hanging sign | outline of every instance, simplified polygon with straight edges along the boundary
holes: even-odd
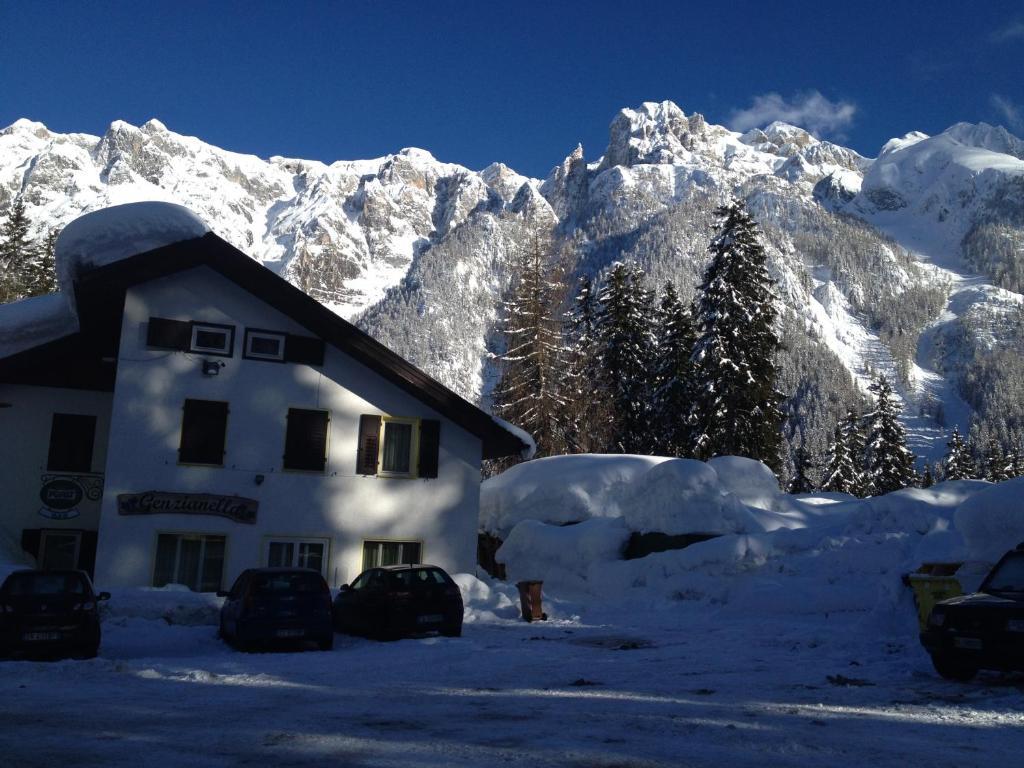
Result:
[[[118,514],[129,516],[138,515],[171,514],[207,515],[219,516],[243,523],[256,523],[258,504],[257,500],[234,496],[148,491],[143,493],[118,495]]]

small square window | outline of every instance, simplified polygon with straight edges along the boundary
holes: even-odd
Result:
[[[384,417],[382,427],[383,434],[380,443],[380,474],[387,475],[410,476],[414,474],[417,425],[417,421],[412,419],[395,419]]]
[[[278,361],[283,361],[285,356],[285,343],[286,335],[282,333],[246,329],[243,357],[251,359]]]
[[[191,340],[189,351],[194,352],[231,357],[233,353],[234,326],[194,323],[192,327]]]

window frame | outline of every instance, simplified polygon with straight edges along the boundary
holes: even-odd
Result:
[[[299,546],[303,544],[318,544],[323,546],[323,555],[321,565],[320,574],[326,578],[326,574],[329,567],[331,538],[322,536],[297,536],[293,534],[283,535],[276,535],[268,534],[263,536],[261,562],[264,567],[270,567],[269,563],[270,549],[271,545],[277,543],[291,544],[295,545],[291,563],[284,567],[298,568],[303,566],[298,565],[299,551]]]
[[[423,540],[404,539],[392,539],[381,538],[377,539],[366,539],[362,540],[362,563],[361,572],[373,569],[377,569],[387,567],[380,562],[380,557],[383,553],[383,545],[395,544],[400,546],[412,544],[419,548],[419,557],[417,562],[412,564],[422,564],[425,562],[424,553],[424,544]],[[367,545],[378,545],[378,562],[369,564],[366,560],[366,551]],[[406,564],[399,558],[399,564]]]
[[[283,472],[317,475],[326,475],[329,469],[330,461],[331,429],[333,420],[330,409],[289,406],[285,414],[285,425],[281,466]],[[292,411],[314,412],[326,414],[326,426],[324,434],[324,445],[323,449],[324,459],[324,465],[322,469],[312,469],[286,466],[288,455],[288,432],[291,422],[289,415]]]
[[[286,363],[286,349],[288,334],[284,332],[264,329],[246,328],[245,330],[242,351],[242,355],[243,359],[255,360],[267,362],[273,362]],[[252,339],[261,337],[265,338],[270,337],[277,338],[280,342],[280,347],[279,356],[272,356],[252,351],[250,347]]]
[[[182,412],[177,453],[177,465],[183,466],[222,468],[226,465],[227,443],[227,438],[230,422],[231,410],[229,401],[217,400],[211,400],[203,398],[186,397],[182,404]],[[182,460],[181,449],[185,426],[186,402],[191,401],[223,404],[225,408],[225,413],[223,437],[223,444],[220,463],[212,463],[196,461]]]
[[[150,584],[155,587],[158,564],[159,542],[161,536],[173,536],[177,538],[175,546],[175,562],[171,581],[165,583],[182,583],[176,579],[180,571],[181,542],[183,538],[198,538],[202,541],[199,560],[200,565],[199,578],[199,586],[201,586],[204,574],[203,569],[207,539],[212,538],[219,538],[223,540],[223,553],[221,563],[221,570],[217,586],[209,592],[201,592],[189,589],[198,594],[211,594],[223,589],[224,576],[230,553],[230,537],[227,533],[217,532],[206,532],[190,530],[159,530],[154,533],[152,555],[152,564]]]
[[[383,477],[413,479],[418,478],[418,472],[420,432],[420,425],[421,419],[417,417],[402,417],[382,415],[379,437],[377,464],[378,468],[377,475]],[[405,472],[386,470],[384,466],[385,440],[388,424],[407,424],[411,426],[409,454],[409,471]]]
[[[77,569],[80,561],[82,541],[82,531],[71,529],[66,530],[62,529],[44,529],[40,531],[40,540],[37,559],[37,567],[41,569],[47,569],[46,562],[46,546],[48,538],[58,539],[63,537],[74,538],[73,563],[72,568]]]
[[[235,337],[235,325],[192,321],[190,331],[190,339],[188,351],[192,353],[225,357],[233,357]],[[204,331],[224,331],[226,335],[226,344],[224,348],[203,347],[197,344],[197,334]]]

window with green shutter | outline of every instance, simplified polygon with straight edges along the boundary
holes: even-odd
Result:
[[[329,411],[292,408],[288,411],[283,469],[322,472],[326,470]]]

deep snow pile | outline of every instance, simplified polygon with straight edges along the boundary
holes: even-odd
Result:
[[[62,337],[78,331],[78,321],[62,294],[50,294],[8,303],[0,303],[0,358],[10,356],[27,349]]]
[[[57,240],[55,258],[58,281],[61,291],[74,308],[74,282],[82,272],[109,264],[153,249],[202,236],[211,230],[209,226],[187,208],[177,204],[151,201],[112,206],[82,216],[69,223],[62,231]]]
[[[929,561],[967,561],[960,573],[965,588],[973,588],[995,558],[1024,539],[1024,514],[1014,502],[1024,489],[1024,478],[995,485],[981,481],[946,482],[927,489],[906,489],[876,498],[860,499],[840,494],[790,496],[781,492],[769,470],[756,462],[729,456],[708,462],[631,456],[565,456],[528,462],[484,483],[481,504],[483,529],[505,538],[496,558],[507,565],[509,580],[542,579],[547,593],[582,602],[655,603],[666,600],[696,600],[742,614],[866,612],[882,622],[903,622],[913,613],[905,608],[910,596],[900,577]],[[720,536],[689,547],[630,560],[622,560],[622,550],[632,532],[716,533]],[[587,466],[601,469],[588,476]]]

